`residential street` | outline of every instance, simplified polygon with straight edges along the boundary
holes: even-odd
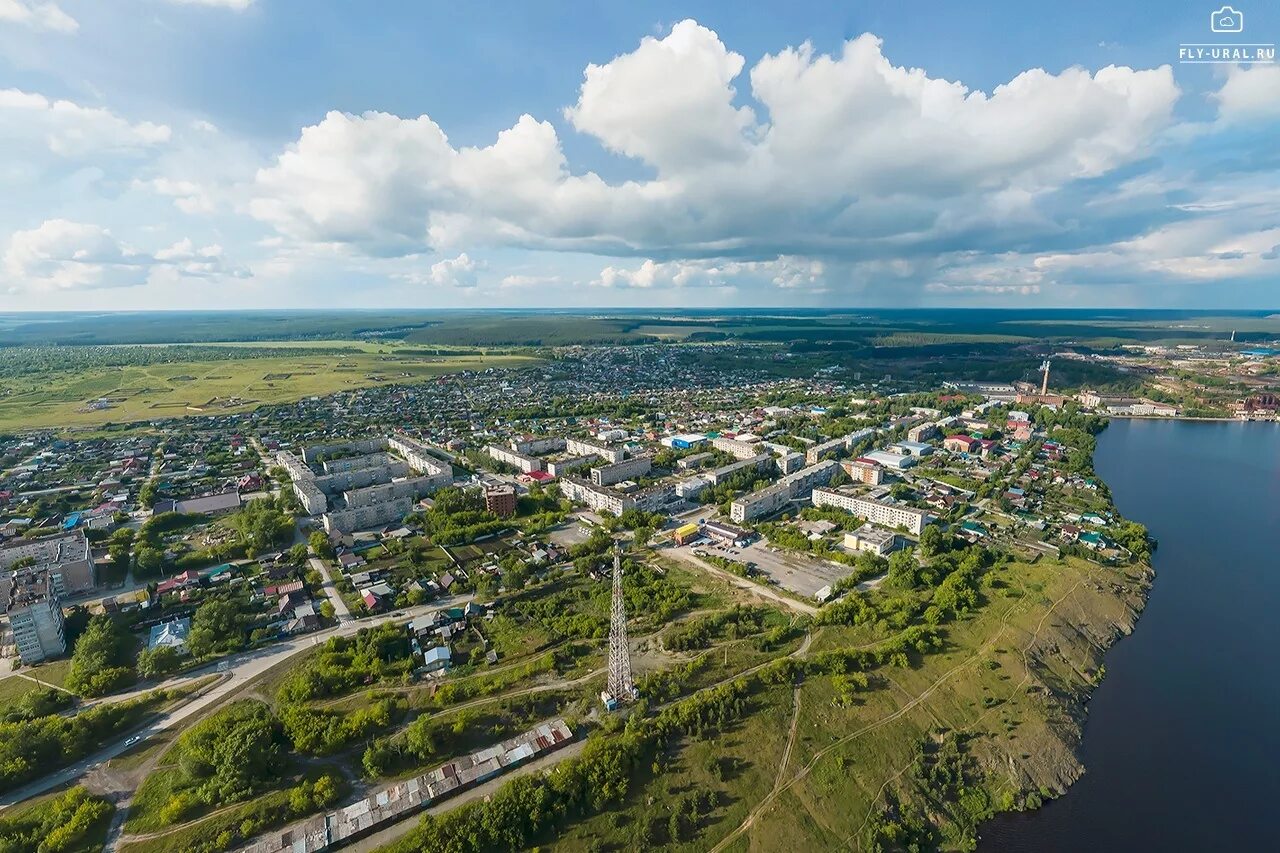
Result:
[[[172,728],[210,708],[236,693],[254,678],[276,665],[333,636],[351,636],[361,629],[393,621],[406,621],[444,607],[462,606],[476,597],[469,594],[437,600],[433,603],[361,620],[350,620],[335,627],[295,638],[270,646],[230,656],[217,663],[152,686],[149,690],[172,687],[218,672],[225,672],[225,677],[210,690],[153,721],[139,730],[133,731],[73,765],[53,773],[23,787],[0,795],[0,811],[15,804],[77,779],[94,766],[119,755],[127,750],[126,741],[134,735],[141,735],[143,741],[155,734]],[[146,690],[111,698],[118,701]]]

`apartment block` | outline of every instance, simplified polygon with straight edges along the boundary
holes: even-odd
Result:
[[[517,498],[514,487],[505,484],[486,488],[484,493],[486,510],[500,517],[509,517],[515,515],[517,504]]]
[[[508,448],[496,445],[489,445],[485,450],[491,458],[517,468],[523,473],[527,473],[544,470],[544,464],[543,460],[517,452]]]
[[[884,479],[884,468],[876,462],[863,457],[842,462],[841,466],[848,476],[855,482],[871,485],[880,485]]]
[[[49,571],[44,569],[24,569],[0,580],[0,609],[7,614],[18,654],[23,664],[32,664],[65,654],[64,620],[54,579]]]
[[[388,446],[406,460],[412,469],[427,477],[437,478],[445,485],[452,482],[454,475],[452,465],[434,455],[426,445],[408,436],[401,434],[394,434],[388,438]]]
[[[347,508],[352,509],[404,498],[415,501],[439,489],[441,485],[439,477],[420,477],[394,481],[389,483],[346,491],[343,495]]]
[[[325,458],[337,455],[360,455],[376,453],[387,449],[388,441],[385,436],[344,442],[308,446],[303,449],[303,461],[309,465],[320,461]]]
[[[840,508],[868,521],[890,528],[904,528],[914,535],[919,535],[923,529],[933,518],[929,513],[915,508],[891,504],[826,488],[814,488],[812,496],[814,506],[832,506]]]
[[[565,442],[565,451],[572,454],[596,456],[609,463],[621,462],[625,457],[625,448],[609,445],[605,443],[572,438],[568,438]]]
[[[376,453],[345,457],[323,462],[322,467],[326,474],[347,472],[365,468],[371,468],[384,465],[392,461],[392,457],[384,451]]]
[[[326,532],[337,532],[344,533],[398,523],[412,510],[413,502],[407,496],[393,500],[359,507],[335,510],[326,513],[321,517]]]
[[[720,467],[701,475],[713,485],[717,485],[729,477],[742,471],[752,468],[759,471],[764,471],[773,466],[773,457],[766,453],[748,459]]]
[[[557,478],[563,477],[573,471],[590,465],[597,457],[590,455],[579,455],[557,460],[546,460],[546,469],[548,473]]]
[[[510,443],[511,449],[518,453],[533,456],[565,450],[566,442],[564,438],[552,436],[548,437],[539,437],[527,436],[520,439],[513,439]]]
[[[933,423],[924,423],[911,427],[907,432],[907,440],[914,442],[924,442],[936,437],[940,434],[938,427]]]
[[[869,551],[879,556],[883,556],[889,553],[897,546],[897,535],[891,530],[868,524],[855,531],[845,534],[843,542],[846,548],[857,551]]]
[[[570,476],[563,479],[560,484],[562,494],[572,502],[584,504],[596,511],[606,511],[619,515],[636,506],[636,499],[629,495],[625,495],[607,487],[600,486],[579,477]]]
[[[757,456],[760,452],[759,444],[722,437],[717,437],[711,441],[712,447],[716,449],[729,454],[740,460],[745,460]]]
[[[593,484],[600,486],[610,485],[647,474],[652,468],[652,459],[648,456],[639,456],[632,459],[592,468],[590,472]]]
[[[836,462],[828,460],[786,476],[770,486],[739,498],[732,502],[730,512],[731,520],[740,523],[773,514],[794,499],[813,489],[816,485],[828,483],[839,466]]]
[[[68,533],[31,540],[22,540],[0,548],[0,570],[9,569],[20,561],[32,560],[29,568],[47,573],[55,593],[60,597],[72,596],[92,590],[96,585],[96,572],[90,545],[82,529]]]

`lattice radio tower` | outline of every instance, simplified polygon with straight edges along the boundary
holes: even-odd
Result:
[[[605,700],[606,706],[613,707],[618,703],[628,701],[635,697],[635,690],[632,678],[630,655],[627,635],[625,605],[623,595],[621,553],[615,550],[612,582],[611,625],[609,648],[607,693]]]

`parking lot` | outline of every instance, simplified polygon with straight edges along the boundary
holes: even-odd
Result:
[[[817,591],[850,574],[852,569],[843,565],[773,548],[765,540],[758,540],[743,548],[711,542],[704,538],[690,546],[685,546],[687,550],[704,552],[746,564],[754,564],[754,568],[766,575],[777,585],[794,593],[811,598],[815,597]]]

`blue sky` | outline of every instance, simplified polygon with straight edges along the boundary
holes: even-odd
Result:
[[[0,193],[0,309],[346,306],[1042,306],[1273,307],[1280,257],[1280,64],[1179,65],[1179,43],[1280,42],[1280,12],[1274,4],[1241,3],[1246,32],[1240,37],[1210,33],[1211,4],[1130,2],[1057,4],[861,3],[357,3],[310,0],[0,0]]]

